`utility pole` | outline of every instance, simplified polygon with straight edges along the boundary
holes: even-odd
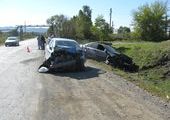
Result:
[[[24,23],[24,31],[26,34],[26,20]]]
[[[112,8],[110,8],[110,15],[109,13],[110,17],[110,24],[109,24],[111,29],[112,25]]]
[[[169,40],[170,38],[170,7],[169,5],[168,7],[167,10],[168,8],[167,13],[167,30],[169,31],[167,31],[169,35],[168,38]],[[167,6],[168,5],[170,4],[170,1],[168,0],[167,2]]]
[[[165,18],[165,29],[166,37],[169,38],[170,38],[170,21],[169,16],[170,18],[169,13],[170,9],[168,5],[169,5],[169,0],[166,1],[167,7]]]
[[[112,31],[114,34],[114,22],[112,20]]]

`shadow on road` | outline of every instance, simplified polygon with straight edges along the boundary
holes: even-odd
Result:
[[[101,74],[103,74],[107,72],[100,69],[91,67],[87,66],[89,67],[86,67],[84,71],[78,72],[71,72],[69,71],[65,72],[67,71],[58,72],[54,72],[48,73],[56,76],[67,77],[68,77],[79,80],[88,80],[86,79],[97,77]]]

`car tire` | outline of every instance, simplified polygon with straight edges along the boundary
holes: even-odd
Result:
[[[108,66],[110,63],[110,57],[111,56],[107,55],[105,62]]]

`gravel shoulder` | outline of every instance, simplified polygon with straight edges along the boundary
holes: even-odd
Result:
[[[47,120],[45,119],[53,120],[51,119],[62,120],[80,120],[78,119],[85,120],[120,120],[124,119],[129,120],[166,120],[170,119],[170,104],[165,102],[158,98],[153,96],[139,88],[133,84],[118,76],[109,71],[105,70],[99,66],[93,65],[95,64],[88,60],[86,63],[86,68],[85,72],[55,73],[57,74],[43,74],[44,80],[41,80],[43,88],[40,94],[39,107],[39,113],[37,116],[38,119]]]

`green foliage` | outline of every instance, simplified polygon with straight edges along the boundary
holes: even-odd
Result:
[[[0,32],[0,44],[4,43],[8,35],[7,33]]]
[[[125,73],[122,75],[128,76],[130,80],[134,81],[135,83],[149,91],[159,96],[166,97],[166,95],[169,95],[170,97],[170,77],[169,75],[165,75],[169,72],[170,72],[170,49],[169,44],[170,46],[170,41],[167,41],[158,43],[148,42],[142,42],[126,43],[114,44],[113,47],[114,47],[121,52],[131,57],[136,64],[140,66],[139,67],[140,69],[138,73]]]
[[[123,27],[124,26],[120,26],[118,30],[117,34],[112,34],[113,41],[114,40],[130,40],[131,38],[131,32],[130,28],[129,28],[125,26]]]
[[[146,4],[142,6],[139,7],[133,14],[134,22],[135,32],[137,32],[139,36],[142,40],[159,41],[165,39],[165,30],[164,32],[165,26],[165,20],[164,16],[166,13],[167,7],[165,3],[158,1],[156,1],[150,5]]]
[[[9,36],[18,36],[19,35],[17,29],[14,29],[9,32]]]
[[[61,36],[63,32],[63,24],[64,24],[68,21],[67,17],[66,17],[63,15],[55,15],[53,16],[48,19],[47,20],[47,24],[51,25],[50,26],[50,28],[48,32],[52,32],[53,33],[57,36]]]
[[[52,33],[57,36],[60,37],[75,38],[79,39],[83,39],[102,40],[100,41],[106,40],[110,40],[110,35],[112,32],[112,31],[109,27],[109,25],[102,16],[97,17],[94,26],[92,23],[91,17],[92,11],[89,6],[86,6],[86,5],[82,7],[82,10],[79,10],[79,12],[77,16],[74,16],[70,19],[69,19],[63,15],[55,15],[47,19],[47,24],[51,25],[50,26],[48,30],[48,34]]]
[[[89,39],[90,39],[91,35],[91,31],[90,30],[92,26],[91,15],[91,10],[89,6],[83,6],[83,10],[80,10],[76,20],[76,37],[82,39],[82,38]]]
[[[123,27],[124,26],[120,26],[118,30],[118,34],[123,34],[130,33],[131,32],[130,28],[129,28],[125,26]]]
[[[92,39],[97,40],[103,41],[106,40],[110,40],[110,38],[109,34],[113,33],[112,32],[112,30],[110,28],[108,23],[106,23],[106,22],[102,15],[98,16],[95,20],[95,27],[94,25],[91,29],[92,34],[94,38]]]

